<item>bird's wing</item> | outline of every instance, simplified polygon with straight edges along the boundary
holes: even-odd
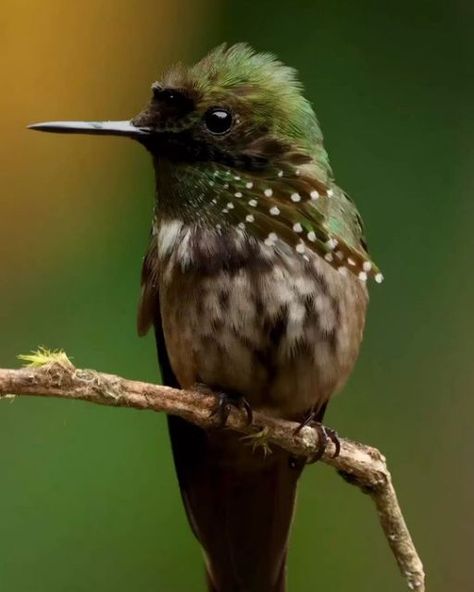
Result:
[[[144,336],[149,330],[153,323],[156,312],[159,307],[158,279],[159,273],[159,265],[156,240],[151,239],[148,250],[143,260],[141,276],[141,289],[138,307],[137,322],[137,331],[139,336]]]
[[[303,256],[309,252],[316,252],[335,268],[342,272],[350,272],[364,280],[372,277],[379,281],[383,280],[380,271],[368,254],[362,221],[355,205],[343,191],[331,182],[322,184],[312,173],[301,172],[298,176],[289,170],[278,170],[262,177],[254,176],[251,181],[243,176],[228,174],[217,169],[209,182],[222,188],[213,201],[214,207],[219,208],[227,223],[271,245],[280,239],[292,246]]]

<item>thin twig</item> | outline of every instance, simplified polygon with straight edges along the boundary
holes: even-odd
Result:
[[[157,411],[179,416],[203,428],[215,428],[217,420],[210,415],[217,402],[215,395],[176,389],[127,379],[115,375],[75,368],[64,353],[52,353],[44,350],[34,355],[24,357],[38,367],[29,366],[21,369],[0,369],[0,398],[15,395],[28,395],[82,400],[105,405]],[[415,548],[401,511],[384,456],[375,448],[343,438],[339,438],[341,446],[339,457],[333,458],[336,446],[330,441],[321,460],[341,473],[348,482],[357,486],[374,501],[382,528],[401,571],[410,589],[417,592],[425,592],[423,565]],[[310,457],[318,449],[318,434],[312,427],[305,427],[295,435],[296,424],[283,420],[278,420],[254,411],[252,425],[248,426],[245,413],[232,409],[226,426],[243,434],[255,434],[256,427],[265,429],[267,441],[284,449],[293,455]]]

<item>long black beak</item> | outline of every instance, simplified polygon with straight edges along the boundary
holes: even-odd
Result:
[[[88,134],[97,135],[110,135],[130,137],[138,139],[151,133],[150,128],[141,128],[134,125],[129,121],[108,121],[96,122],[74,121],[57,121],[53,122],[48,122],[32,124],[27,128],[39,131],[57,133]]]

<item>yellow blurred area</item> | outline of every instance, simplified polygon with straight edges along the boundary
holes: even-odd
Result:
[[[30,122],[55,119],[125,119],[136,113],[148,98],[150,83],[159,76],[164,66],[183,57],[200,33],[204,18],[209,21],[208,2],[162,1],[136,3],[125,0],[43,1],[3,0],[0,19],[2,91],[0,95],[0,112],[2,116],[0,151],[1,216],[0,231],[2,238],[2,266],[17,266],[26,257],[41,252],[48,262],[62,256],[60,245],[54,239],[51,223],[67,227],[72,219],[77,226],[83,217],[99,216],[104,204],[96,197],[101,176],[112,164],[118,170],[120,157],[126,150],[125,146],[109,142],[107,147],[89,139],[73,142],[57,137],[33,136],[25,127]],[[81,178],[88,187],[89,175],[93,175],[94,192],[83,190]],[[49,233],[49,240],[34,240],[44,229]],[[58,203],[58,194],[64,196],[65,203]],[[92,166],[99,158],[101,166]]]

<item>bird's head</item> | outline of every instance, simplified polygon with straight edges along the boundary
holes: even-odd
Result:
[[[152,96],[146,108],[130,121],[116,122],[55,122],[31,126],[44,131],[128,136],[137,140],[152,154],[156,170],[158,209],[168,219],[205,224],[218,232],[229,227],[272,246],[281,240],[304,256],[308,249],[316,251],[337,268],[349,269],[363,278],[377,271],[367,257],[360,220],[354,205],[334,184],[320,129],[313,109],[304,96],[294,70],[284,65],[270,54],[255,52],[244,43],[229,47],[224,45],[217,48],[192,67],[179,64],[168,70],[161,80],[152,84]]]
[[[160,81],[152,85],[152,98],[146,109],[132,120],[132,125],[150,131],[150,137],[143,142],[158,159],[168,159],[178,163],[206,163],[217,166],[221,165],[248,174],[268,174],[277,167],[290,170],[315,158],[320,159],[322,168],[328,169],[326,156],[322,147],[322,137],[313,111],[309,103],[303,96],[294,70],[285,66],[269,54],[258,54],[246,45],[240,44],[228,48],[220,46],[191,68],[179,64],[171,68]]]

